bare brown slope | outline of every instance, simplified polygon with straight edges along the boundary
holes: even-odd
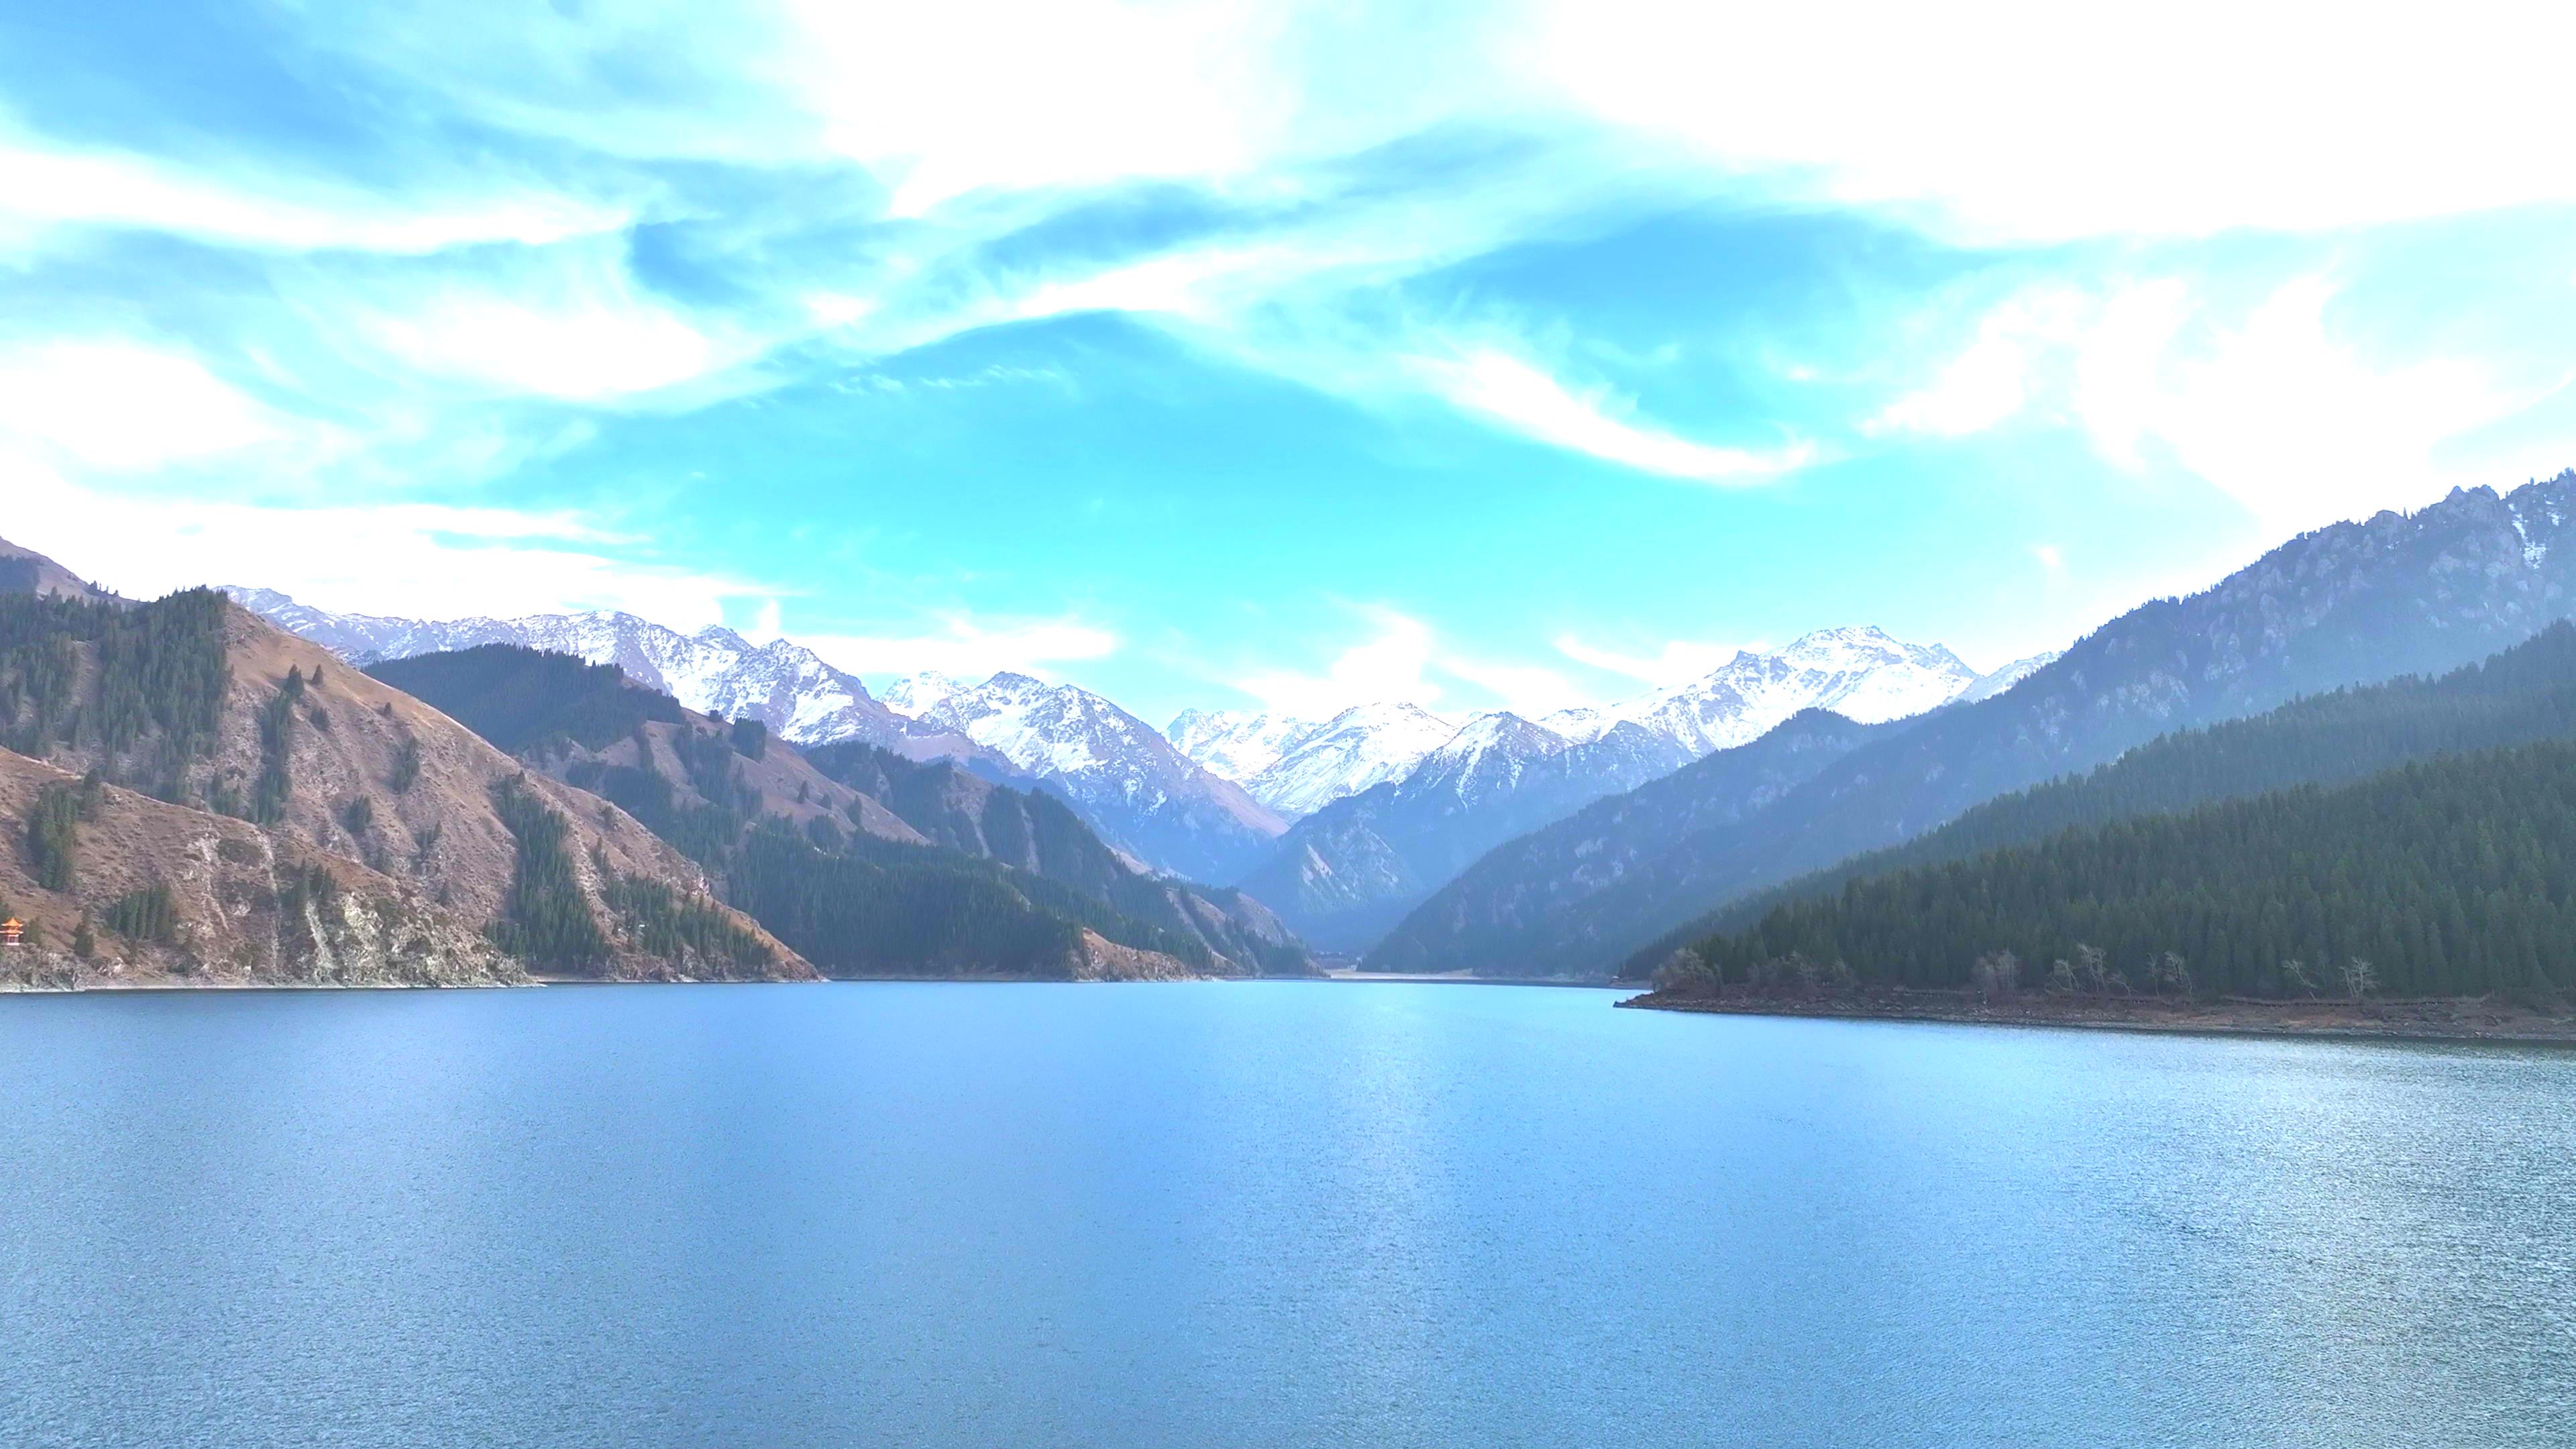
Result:
[[[874,838],[906,844],[930,844],[925,836],[877,800],[825,776],[797,750],[775,741],[756,759],[735,755],[730,769],[748,818],[781,818],[802,831],[818,819],[829,820],[837,828],[854,828]],[[665,777],[687,804],[711,804],[689,784],[689,773],[675,745],[682,731],[721,732],[730,727],[724,721],[684,710],[684,724],[648,722],[641,728],[652,749],[647,760],[631,736],[594,753],[575,748],[548,763],[549,772],[558,774],[585,757],[609,765],[641,765]]]
[[[48,786],[82,797],[89,818],[75,827],[77,850],[70,888],[57,893],[37,885],[23,828],[0,851],[0,907],[29,924],[27,943],[0,951],[0,985],[38,986],[195,984],[490,985],[528,980],[520,966],[414,887],[236,819],[164,803],[111,785],[83,789],[77,776],[0,749],[0,820],[25,821]],[[118,900],[159,887],[168,890],[172,920],[161,940],[128,938],[109,926]],[[83,919],[93,922],[88,959],[74,952]]]
[[[343,664],[326,651],[227,603],[223,616],[224,654],[230,673],[211,743],[186,765],[184,797],[240,814],[255,800],[264,763],[261,719],[293,676],[304,687],[285,714],[283,758],[288,789],[268,834],[408,883],[470,930],[483,930],[502,916],[518,862],[518,843],[495,805],[495,788],[524,777],[528,794],[565,822],[573,885],[606,941],[603,958],[550,973],[610,979],[814,979],[813,967],[750,919],[714,901],[701,871],[623,812],[594,796],[535,774],[430,706]],[[610,887],[618,880],[644,881],[707,911],[756,945],[765,962],[712,957],[687,944],[649,943],[640,921],[610,907]],[[99,767],[109,779],[151,780],[154,743],[146,741],[121,760],[56,744],[51,762],[76,771]]]

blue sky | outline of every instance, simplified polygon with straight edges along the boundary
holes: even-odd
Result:
[[[1688,677],[1740,647],[1863,621],[1955,647],[1980,667],[2059,644],[2146,597],[2198,587],[2299,529],[2576,465],[2576,149],[2563,144],[2567,23],[2538,6],[2368,16],[2296,7],[1843,6],[966,4],[28,4],[0,3],[0,532],[137,593],[211,580],[266,584],[332,608],[448,616],[602,606],[801,639],[868,677],[1020,668],[1100,689],[1159,722],[1186,704],[1323,709],[1372,697],[1542,710]]]

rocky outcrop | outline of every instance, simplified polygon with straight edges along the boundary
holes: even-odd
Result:
[[[53,987],[187,985],[454,986],[525,983],[527,972],[452,911],[440,907],[417,887],[241,820],[174,805],[0,750],[0,818],[18,827],[0,856],[0,910],[27,923],[27,940],[0,952],[0,985]],[[70,867],[50,890],[38,881],[25,826],[48,789],[72,809]]]
[[[321,929],[318,960],[368,961],[368,950],[413,952],[411,965],[388,968],[427,980],[468,958],[434,943],[499,932],[530,907],[530,893],[515,889],[532,844],[502,816],[501,796],[516,790],[535,811],[524,820],[558,822],[546,908],[560,924],[575,914],[591,922],[574,949],[532,964],[541,974],[599,979],[812,978],[812,967],[749,919],[716,902],[701,871],[619,808],[525,768],[434,708],[349,666],[321,648],[203,592],[133,607],[121,632],[103,630],[96,610],[21,617],[14,627],[35,640],[0,668],[0,731],[44,765],[154,795],[169,808],[204,817],[198,831],[290,860],[322,860],[325,874],[359,888],[360,914]],[[102,859],[133,855],[139,869],[180,870],[181,858],[108,849]],[[717,936],[728,948],[710,955],[702,943]]]

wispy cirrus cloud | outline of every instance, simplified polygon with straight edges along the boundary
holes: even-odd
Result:
[[[186,587],[223,583],[273,588],[329,609],[431,618],[617,609],[685,629],[722,621],[729,601],[760,597],[772,587],[658,556],[647,539],[568,514],[504,508],[377,502],[311,505],[100,491],[54,472],[39,460],[0,446],[0,495],[9,498],[7,536],[129,596],[152,597]]]
[[[507,181],[472,195],[418,194],[405,189],[371,191],[269,167],[241,167],[217,175],[131,152],[63,147],[0,134],[0,239],[16,232],[23,246],[48,228],[68,226],[141,230],[183,236],[211,243],[294,252],[337,248],[415,255],[492,242],[538,245],[620,230],[634,219],[632,210],[556,191]]]
[[[2561,464],[2576,435],[2562,386],[2576,175],[2558,153],[2556,17],[2475,4],[2431,29],[2401,17],[2187,6],[2155,21],[2007,5],[1808,11],[1535,0],[1485,7],[1041,3],[518,6],[499,0],[288,7],[227,35],[258,54],[194,56],[203,85],[68,95],[90,78],[34,42],[90,24],[83,57],[130,45],[72,6],[0,64],[0,419],[13,478],[68,489],[132,534],[136,581],[208,566],[345,605],[417,612],[468,588],[512,610],[602,603],[702,623],[767,597],[814,600],[870,669],[1133,666],[1142,619],[1203,629],[1208,599],[1364,598],[1419,569],[1418,602],[1321,646],[1285,624],[1221,675],[1317,706],[1384,693],[1542,709],[1620,680],[1660,682],[1708,657],[1667,634],[1797,628],[1756,598],[1830,586],[1761,575],[1762,554],[1812,544],[1851,573],[1908,571],[1850,489],[1925,501],[1904,527],[1970,511],[1985,480],[2044,474],[2073,504],[1956,544],[1952,581],[2032,572],[2028,536],[2096,561],[2083,500],[2118,496],[2252,534]],[[1567,458],[1711,489],[1616,488],[1619,517],[1510,523]],[[1497,642],[1522,595],[1551,588],[1612,648]],[[948,614],[858,577],[895,554],[962,581]],[[2463,251],[2388,223],[2463,215]],[[1112,330],[1161,348],[1140,366],[1087,346]],[[1073,498],[1132,526],[1074,537]],[[1058,609],[1062,597],[1116,598],[1115,626]],[[1120,569],[1112,588],[1054,590],[1058,573]],[[366,569],[330,563],[335,539],[377,553]],[[1410,529],[1441,547],[1366,548]],[[2445,275],[2503,282],[2430,296]],[[1195,505],[1261,489],[1260,509]]]
[[[1814,444],[1795,440],[1765,450],[1714,445],[1635,421],[1633,404],[1602,386],[1577,391],[1526,360],[1491,348],[1476,348],[1456,357],[1411,358],[1411,369],[1433,393],[1467,411],[1540,442],[1662,476],[1726,485],[1747,484],[1775,478],[1812,463],[1818,455]]]
[[[2576,40],[2576,20],[2563,11],[2497,0],[2446,6],[2435,24],[2419,12],[2193,0],[2144,15],[2121,7],[2059,8],[1990,0],[1930,8],[1888,0],[1841,6],[1675,6],[1656,0],[1562,0],[1540,6],[1505,63],[1520,83],[1596,120],[1678,145],[1728,171],[1771,173],[1810,201],[1903,206],[1932,223],[1983,239],[2047,239],[2106,234],[2208,234],[2235,227],[2315,230],[2576,198],[2555,104],[2559,60]]]
[[[1559,635],[1553,642],[1558,653],[1588,667],[1619,675],[1649,687],[1669,686],[1712,673],[1749,648],[1762,647],[1758,641],[1741,645],[1685,640],[1668,640],[1652,653],[1641,654],[1595,645],[1571,635]]]

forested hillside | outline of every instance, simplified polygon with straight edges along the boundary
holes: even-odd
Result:
[[[1059,801],[995,787],[945,763],[927,766],[856,741],[826,748],[828,772],[752,720],[713,721],[625,678],[619,668],[514,646],[492,645],[380,663],[368,672],[416,693],[544,772],[612,802],[705,868],[728,899],[828,973],[843,975],[1247,974],[1304,968],[1304,956],[1281,931],[1274,942],[1231,926],[1204,902],[1129,868]]]
[[[2576,744],[2554,741],[2414,763],[2340,787],[2303,786],[2198,808],[2065,831],[2039,843],[1853,881],[1832,898],[1779,906],[1742,934],[1708,938],[1695,949],[1719,982],[1759,981],[1788,963],[1844,963],[1861,983],[2295,995],[2328,989],[2396,995],[2473,995],[2499,991],[2552,995],[2576,986]]]
[[[633,686],[616,665],[593,665],[573,656],[493,643],[461,651],[385,661],[369,666],[367,673],[439,707],[505,752],[516,755],[561,742],[597,749],[631,733],[643,722],[679,723],[683,707],[668,695]]]
[[[2107,763],[2163,734],[2263,713],[2299,696],[2416,673],[2445,672],[2519,643],[2576,610],[2576,470],[2499,495],[2489,489],[2461,490],[2413,515],[2390,512],[2301,535],[2198,595],[2153,601],[2109,622],[2003,695],[1938,711],[1853,751],[1737,829],[1674,845],[1672,858],[1654,864],[1692,904],[1680,920],[1700,919],[1754,893],[1867,852],[1900,845],[2003,795]],[[1604,929],[1598,969],[1608,973],[1661,933],[1650,927],[1620,940]]]
[[[751,922],[705,898],[702,873],[631,819],[553,781],[526,781],[518,764],[448,718],[201,589],[143,604],[60,587],[0,594],[0,741],[21,794],[3,886],[26,919],[41,925],[71,979],[439,983],[525,979],[525,972],[612,977],[811,976],[810,968]],[[69,573],[21,551],[22,570],[49,580]]]
[[[1861,855],[1721,910],[1679,929],[1630,958],[1620,974],[1641,979],[1678,944],[1748,929],[1780,904],[1827,897],[1849,881],[2039,841],[2065,829],[2202,805],[2300,784],[2335,784],[2438,755],[2576,736],[2576,626],[2562,621],[2512,649],[2437,678],[2412,677],[2303,698],[2260,716],[2163,736],[2087,774],[2003,797],[1903,846]]]
[[[1268,975],[1299,975],[1313,970],[1309,952],[1273,911],[1238,889],[1181,881],[1153,874],[1106,842],[1068,805],[1046,790],[1010,788],[983,778],[952,759],[917,761],[862,741],[846,741],[812,748],[806,756],[822,774],[882,805],[931,844],[1011,868],[1092,897],[1115,911],[1179,936],[1198,939],[1209,951]]]
[[[229,680],[222,597],[195,589],[141,607],[77,596],[0,593],[0,747],[39,758],[55,748],[103,754],[128,769],[117,770],[164,800],[182,797],[187,767],[212,749]]]
[[[1801,712],[1753,741],[1714,753],[1492,850],[1405,918],[1363,962],[1368,969],[1427,972],[1466,970],[1496,976],[1604,976],[1612,950],[1685,919],[1701,906],[1688,865],[1713,841],[1729,837],[1794,789],[1873,737],[1904,727],[1901,723],[1865,726],[1818,708]]]

